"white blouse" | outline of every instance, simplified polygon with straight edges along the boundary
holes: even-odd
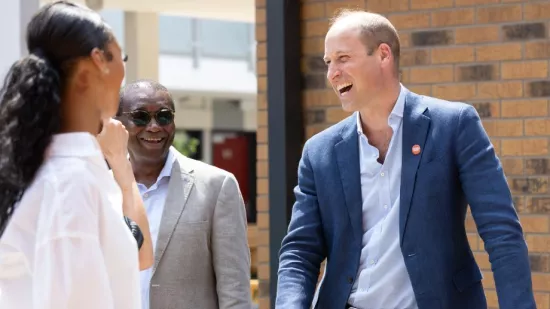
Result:
[[[87,133],[68,133],[55,136],[42,167],[15,210],[0,240],[0,309],[136,309],[141,308],[137,243],[123,220],[122,205],[122,195],[118,186],[109,172],[100,148],[94,136]]]

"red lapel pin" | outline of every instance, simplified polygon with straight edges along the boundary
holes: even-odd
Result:
[[[421,151],[421,147],[417,144],[415,144],[412,148],[412,152],[415,156],[416,155],[420,154]]]

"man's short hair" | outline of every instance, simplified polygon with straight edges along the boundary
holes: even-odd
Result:
[[[400,39],[397,31],[388,19],[379,14],[358,10],[343,9],[336,13],[334,17],[331,19],[330,26],[332,27],[339,23],[344,22],[359,28],[361,38],[367,49],[367,54],[371,56],[381,43],[387,44],[390,48],[394,58],[395,71],[398,75],[399,70],[400,50]]]
[[[122,87],[119,93],[119,105],[117,113],[117,117],[122,115],[124,104],[124,100],[126,95],[131,91],[140,88],[151,88],[156,91],[161,91],[165,92],[169,95],[172,105],[174,105],[173,99],[168,89],[157,81],[145,79],[140,79],[126,85]]]

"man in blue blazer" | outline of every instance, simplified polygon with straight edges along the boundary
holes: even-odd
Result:
[[[309,139],[305,144],[298,172],[298,184],[295,189],[296,201],[288,231],[281,248],[276,308],[285,309],[305,308],[338,309],[350,308],[369,309],[480,309],[487,307],[481,280],[482,276],[469,246],[464,223],[468,204],[490,259],[501,309],[535,309],[527,247],[503,170],[475,109],[468,104],[451,102],[412,93],[399,83],[399,37],[391,23],[381,15],[358,11],[345,11],[335,18],[325,40],[325,60],[328,69],[327,77],[341,101],[344,110],[355,113],[348,118]],[[316,303],[312,303],[321,264],[326,258],[326,270],[318,291]]]

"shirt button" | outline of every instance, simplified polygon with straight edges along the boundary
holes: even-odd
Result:
[[[371,260],[370,263],[372,265],[376,264],[375,263],[375,260]]]
[[[146,192],[143,196],[146,198],[149,196],[148,192],[147,194]]]
[[[388,210],[386,209],[388,209],[388,205],[384,205],[384,209]]]
[[[383,177],[384,177],[385,173],[383,171],[380,175]]]

